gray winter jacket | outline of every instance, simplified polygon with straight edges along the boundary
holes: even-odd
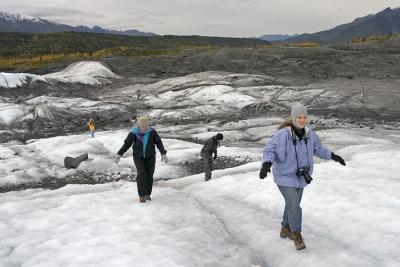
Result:
[[[205,144],[201,150],[201,154],[203,158],[204,157],[210,160],[212,159],[212,155],[213,153],[215,158],[217,155],[217,150],[218,142],[215,135],[207,140]]]

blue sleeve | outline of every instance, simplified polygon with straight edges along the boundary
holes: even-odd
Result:
[[[314,156],[316,156],[322,159],[330,160],[331,158],[331,151],[323,146],[321,143],[319,136],[314,132],[313,133],[313,146]]]
[[[285,161],[286,149],[287,139],[288,135],[287,133],[287,129],[281,129],[268,141],[264,148],[263,155],[263,162],[269,162],[273,163],[277,161],[281,162]]]

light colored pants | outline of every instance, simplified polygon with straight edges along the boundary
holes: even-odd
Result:
[[[302,225],[302,209],[300,206],[301,201],[303,192],[303,188],[299,188],[277,185],[285,201],[285,207],[283,217],[282,225],[288,225],[292,232],[296,232],[301,231]]]

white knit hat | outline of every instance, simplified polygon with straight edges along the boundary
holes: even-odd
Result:
[[[293,105],[292,104],[291,111],[291,118],[292,122],[295,122],[296,117],[300,114],[307,116],[307,108],[301,104],[297,103]]]

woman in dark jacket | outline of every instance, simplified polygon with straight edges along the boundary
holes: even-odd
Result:
[[[123,154],[132,146],[133,152],[133,158],[137,171],[137,176],[136,180],[137,184],[139,198],[140,202],[146,202],[146,200],[151,200],[150,196],[152,192],[153,180],[153,176],[155,168],[156,157],[155,145],[161,153],[161,161],[168,162],[168,159],[166,155],[167,151],[165,150],[161,139],[156,130],[149,126],[149,119],[145,115],[138,118],[138,127],[133,127],[126,138],[123,145],[117,153],[115,160],[118,163]]]

